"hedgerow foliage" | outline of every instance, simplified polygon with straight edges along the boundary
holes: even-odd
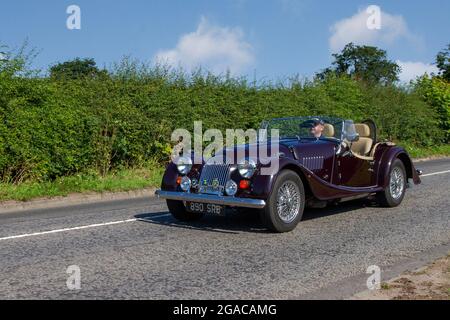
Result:
[[[416,89],[417,91],[424,99],[438,116],[439,123],[439,127],[443,129],[442,134],[441,132],[443,142],[448,143],[450,138],[450,83],[446,81],[443,77],[436,77],[430,78],[425,76],[417,80]]]
[[[273,117],[311,115],[328,115],[360,120],[371,118],[377,123],[381,137],[418,146],[430,146],[447,142],[442,131],[443,123],[448,123],[448,92],[443,101],[433,97],[437,94],[426,84],[426,91],[392,86],[369,86],[345,76],[330,76],[323,80],[303,81],[295,79],[276,84],[256,84],[241,78],[234,78],[228,75],[216,76],[200,70],[190,75],[162,66],[147,66],[125,59],[112,67],[107,74],[100,77],[77,77],[73,79],[31,75],[26,73],[25,63],[20,57],[0,62],[0,181],[5,182],[19,182],[27,180],[51,180],[57,177],[87,172],[102,174],[117,168],[142,166],[150,159],[165,162],[170,148],[170,137],[173,129],[182,127],[192,131],[194,121],[203,120],[203,129],[214,128],[256,128],[262,120]],[[447,103],[446,120],[442,109],[442,103]]]

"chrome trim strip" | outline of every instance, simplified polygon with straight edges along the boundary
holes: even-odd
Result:
[[[302,164],[307,168],[312,171],[314,170],[318,170],[323,169],[324,163],[324,156],[312,156],[310,157],[303,157],[302,160]]]
[[[257,199],[241,198],[235,197],[214,195],[204,194],[195,194],[191,193],[168,191],[158,190],[154,193],[159,197],[165,199],[196,202],[205,203],[209,203],[221,205],[261,209],[265,207],[266,203],[264,200]]]

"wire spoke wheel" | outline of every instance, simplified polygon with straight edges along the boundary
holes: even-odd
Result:
[[[291,181],[285,181],[282,185],[278,190],[276,201],[277,214],[281,220],[285,223],[290,223],[295,220],[300,211],[301,202],[301,198],[299,189],[295,182]]]
[[[392,198],[396,200],[400,198],[402,196],[404,189],[405,184],[404,182],[404,178],[402,170],[398,167],[395,167],[392,171],[390,177],[390,182],[389,187],[390,185],[390,191]]]
[[[389,174],[387,183],[384,187],[383,191],[377,193],[377,198],[380,205],[386,207],[395,207],[399,205],[404,199],[405,193],[407,186],[407,175],[404,164],[401,160],[397,158],[392,162],[391,169]]]
[[[295,228],[302,218],[305,204],[305,191],[302,179],[300,177],[297,173],[291,170],[285,169],[278,174],[273,186],[272,192],[267,200],[265,208],[260,211],[261,217],[263,221],[270,230],[281,233],[291,231]]]

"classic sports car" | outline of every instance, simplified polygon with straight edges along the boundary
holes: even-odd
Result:
[[[269,164],[259,156],[250,159],[248,151],[253,147],[258,148],[261,142],[233,147],[235,151],[242,147],[247,152],[244,158],[235,160],[234,164],[214,161],[214,157],[199,164],[192,164],[192,158],[183,157],[169,164],[163,177],[162,186],[156,193],[159,197],[167,199],[168,209],[176,219],[183,221],[191,221],[199,219],[206,213],[213,214],[223,214],[225,208],[250,208],[257,209],[268,228],[276,232],[285,232],[293,230],[302,218],[305,206],[322,208],[331,202],[337,202],[364,197],[375,196],[381,206],[392,207],[398,206],[403,200],[409,179],[416,184],[420,183],[420,170],[416,170],[407,152],[402,148],[391,142],[377,141],[376,127],[373,121],[367,120],[361,123],[355,123],[351,120],[328,117],[294,117],[290,118],[278,118],[263,122],[262,128],[267,129],[266,145],[272,129],[278,129],[279,135],[278,152],[272,152],[269,157],[278,160],[278,168],[269,174],[262,174],[263,169]]]

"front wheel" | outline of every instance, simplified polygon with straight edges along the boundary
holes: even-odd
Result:
[[[399,205],[402,201],[404,197],[407,183],[406,171],[403,163],[400,159],[396,159],[392,164],[389,175],[389,182],[387,187],[382,191],[377,194],[378,201],[382,206],[389,207],[395,207]]]
[[[166,200],[167,206],[169,210],[173,217],[180,221],[186,222],[198,220],[202,218],[203,214],[201,213],[192,213],[187,211],[182,201],[172,200]]]
[[[270,230],[281,233],[290,231],[294,229],[300,221],[302,217],[305,205],[305,193],[302,181],[296,173],[290,170],[283,170],[278,176],[274,184],[274,186],[265,208],[261,210],[261,215],[262,219]]]

